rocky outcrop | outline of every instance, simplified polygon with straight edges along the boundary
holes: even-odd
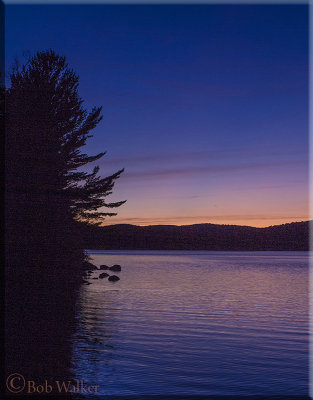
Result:
[[[117,272],[121,271],[121,266],[116,264],[112,266],[108,269],[115,272]]]
[[[114,282],[120,280],[120,278],[118,276],[114,275],[110,276],[109,276],[108,280]]]

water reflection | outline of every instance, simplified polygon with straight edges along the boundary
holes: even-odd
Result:
[[[101,381],[106,377],[108,378],[113,372],[114,367],[112,363],[115,352],[118,351],[118,345],[116,339],[118,332],[117,310],[113,308],[107,308],[108,304],[116,303],[113,292],[103,290],[99,284],[99,288],[83,285],[79,294],[77,319],[78,317],[78,329],[74,338],[75,344],[73,361],[76,367],[76,372],[78,375],[82,374],[89,378],[102,375]],[[83,358],[80,354],[84,354]]]
[[[115,283],[104,280],[90,280],[91,285],[84,285],[81,290],[77,313],[79,325],[74,344],[74,372],[77,378],[100,385],[100,393],[110,395],[157,394],[265,395],[306,395],[308,383],[308,259],[306,253],[250,253],[170,252],[109,252],[92,254],[97,265],[118,263],[122,265],[121,280]]]

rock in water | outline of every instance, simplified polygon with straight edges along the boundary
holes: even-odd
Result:
[[[114,265],[109,268],[111,271],[121,271],[121,266],[119,265]]]
[[[100,270],[106,270],[110,268],[106,265],[100,265]]]
[[[114,281],[112,282],[120,280],[120,278],[118,276],[114,275],[110,276],[109,276],[108,280],[110,281]]]
[[[107,277],[110,275],[107,273],[102,273],[99,275],[99,279],[102,279]]]

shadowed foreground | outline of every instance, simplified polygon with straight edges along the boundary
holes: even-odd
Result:
[[[72,335],[75,328],[75,305],[77,293],[80,284],[78,279],[70,279],[68,272],[64,273],[64,269],[44,270],[38,267],[25,268],[14,274],[7,274],[5,299],[6,311],[6,337],[5,348],[6,352],[5,367],[6,377],[13,373],[22,374],[26,381],[30,380],[42,385],[46,380],[50,382],[71,380],[70,372],[72,349]],[[22,393],[27,393],[27,387]]]

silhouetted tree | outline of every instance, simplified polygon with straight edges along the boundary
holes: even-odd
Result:
[[[112,191],[115,182],[123,170],[104,178],[99,175],[99,168],[95,166],[91,172],[86,167],[101,158],[104,152],[91,157],[82,152],[82,148],[101,119],[101,108],[95,108],[88,112],[84,109],[82,100],[78,94],[78,77],[68,66],[64,59],[51,50],[37,53],[23,66],[14,70],[11,75],[11,85],[5,92],[5,219],[6,258],[5,315],[6,371],[8,375],[17,371],[27,379],[67,380],[71,375],[71,337],[75,324],[75,306],[81,279],[79,269],[83,267],[84,253],[79,220],[95,224],[106,216],[115,215],[114,211],[106,213],[105,208],[115,209],[124,202],[108,202],[107,197]]]
[[[57,55],[53,50],[36,53],[23,67],[14,69],[11,75],[11,85],[6,92],[6,219],[8,252],[26,258],[30,262],[40,261],[43,255],[56,263],[61,262],[61,257],[72,252],[73,257],[79,253],[79,235],[75,235],[75,220],[99,223],[104,217],[115,215],[117,213],[103,211],[103,207],[110,208],[118,207],[125,202],[107,202],[106,198],[112,191],[115,181],[124,169],[104,178],[99,175],[99,167],[94,167],[91,173],[81,168],[101,158],[105,153],[89,156],[80,151],[101,119],[101,107],[93,108],[89,114],[83,106],[83,102],[78,93],[78,76],[68,66],[64,57]]]

